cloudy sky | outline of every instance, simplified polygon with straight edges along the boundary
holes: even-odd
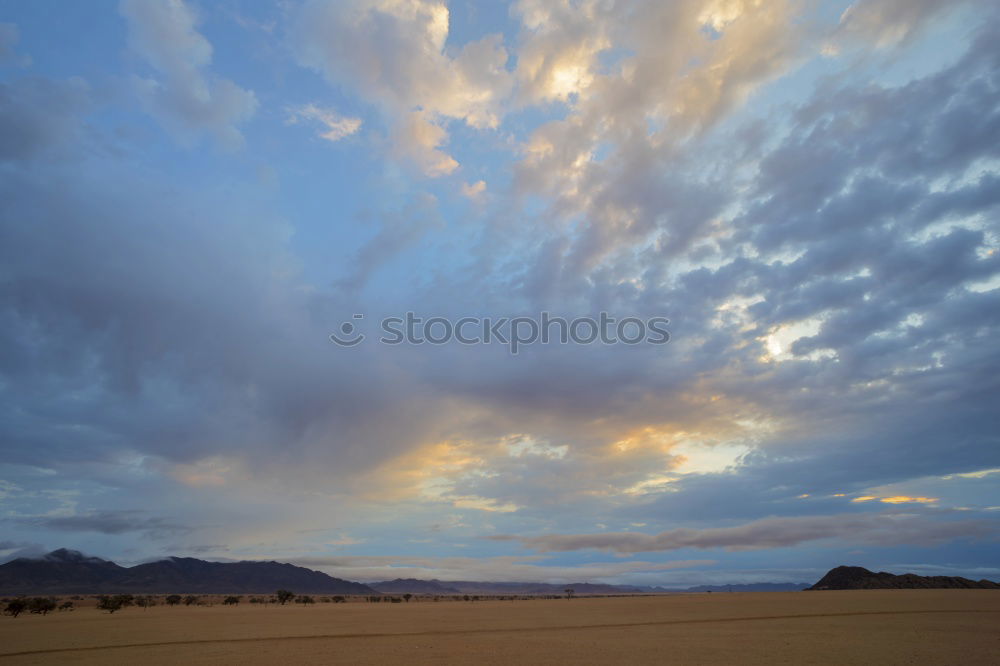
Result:
[[[664,584],[814,580],[834,565],[1000,578],[1000,8],[989,0],[599,0],[276,2],[180,0],[1,0],[0,10],[0,558],[66,547],[128,563],[169,555],[293,561],[358,581],[398,577]],[[504,345],[383,345],[370,334],[379,318],[411,311],[423,316],[669,317],[669,345],[532,345],[513,356]],[[343,322],[355,322],[370,338],[350,349],[329,341]]]

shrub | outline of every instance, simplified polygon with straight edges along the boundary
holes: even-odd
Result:
[[[58,610],[62,611],[65,610],[74,610],[74,605],[73,601],[66,601],[59,605]]]
[[[239,596],[227,596],[222,603],[225,605],[238,605],[243,597]]]
[[[55,610],[57,607],[56,601],[52,598],[40,597],[34,597],[28,603],[28,609],[30,613],[45,615],[49,612]]]
[[[279,604],[283,605],[295,598],[295,593],[288,590],[281,589],[274,592]]]
[[[10,615],[16,618],[20,614],[29,607],[26,599],[13,599],[8,602],[6,608],[5,606],[4,614]]]
[[[189,595],[183,598],[183,603],[188,606],[195,604],[199,601],[199,597],[194,595]]]
[[[111,614],[128,606],[133,605],[134,599],[132,595],[121,594],[110,596],[103,595],[99,596],[97,605],[98,609],[107,611]]]
[[[180,595],[175,594],[165,597],[165,603],[171,606],[175,606],[181,603],[182,599]]]
[[[295,600],[296,603],[307,604],[314,604],[315,600],[311,596],[305,595],[299,595]]]

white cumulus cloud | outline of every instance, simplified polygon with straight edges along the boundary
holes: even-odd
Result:
[[[302,121],[310,121],[321,124],[324,128],[319,134],[321,138],[334,142],[338,141],[359,131],[362,125],[361,118],[343,116],[331,109],[318,107],[313,103],[290,109],[288,121],[293,124]]]

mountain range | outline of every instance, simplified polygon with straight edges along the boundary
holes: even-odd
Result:
[[[335,578],[323,573],[285,563],[252,561],[226,563],[210,562],[194,558],[173,557],[127,568],[100,558],[87,556],[72,550],[58,549],[40,558],[18,558],[0,566],[0,595],[54,593],[70,594],[101,593],[251,593],[268,594],[282,588],[304,593],[372,595],[378,593],[367,585]]]
[[[684,588],[642,587],[637,589],[642,592],[657,593],[688,593],[719,592],[768,592],[791,591],[800,591],[809,587],[809,583],[778,583],[766,582],[764,583],[736,584],[716,585],[701,585]]]
[[[892,589],[1000,589],[1000,584],[984,579],[977,581],[961,577],[945,576],[921,576],[910,573],[899,575],[883,572],[876,573],[862,567],[852,566],[840,566],[830,570],[820,581],[807,589],[814,590]]]
[[[128,567],[72,550],[58,549],[38,558],[17,558],[0,566],[0,595],[126,593],[270,594],[281,588],[303,593],[350,595],[405,594],[448,596],[453,595],[564,595],[568,588],[578,595],[641,594],[815,590],[935,588],[965,588],[1000,589],[1000,583],[949,576],[923,576],[870,571],[862,567],[840,566],[833,569],[814,585],[789,583],[766,583],[723,585],[703,585],[685,588],[673,588],[585,583],[558,584],[522,582],[449,581],[412,579],[398,579],[366,584],[339,579],[320,572],[286,563],[268,561],[213,562],[187,557],[173,557]]]
[[[613,594],[625,594],[642,592],[637,587],[589,583],[552,584],[546,583],[515,582],[461,581],[450,581],[407,579],[396,579],[388,581],[369,583],[372,588],[387,594],[404,594],[402,593],[441,595],[467,594],[486,595],[563,595],[567,589],[572,589],[578,595]]]
[[[417,579],[396,579],[388,581],[369,583],[371,587],[385,594],[421,594],[444,595],[464,594],[507,595],[515,594],[522,595],[564,595],[566,589],[571,589],[578,595],[623,594],[655,594],[713,592],[783,591],[795,591],[807,588],[809,583],[766,583],[723,585],[703,585],[685,588],[673,588],[585,583],[551,584],[543,583],[423,580]]]

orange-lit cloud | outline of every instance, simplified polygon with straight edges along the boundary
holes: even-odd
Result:
[[[909,503],[933,503],[938,501],[938,498],[926,497],[894,496],[890,497],[880,498],[880,501],[884,503],[894,504]]]
[[[933,503],[938,501],[938,498],[926,497],[919,496],[915,497],[901,495],[885,497],[881,497],[872,495],[867,495],[854,498],[850,502],[862,502],[877,501],[890,504],[917,503]],[[838,497],[843,495],[834,495]]]

